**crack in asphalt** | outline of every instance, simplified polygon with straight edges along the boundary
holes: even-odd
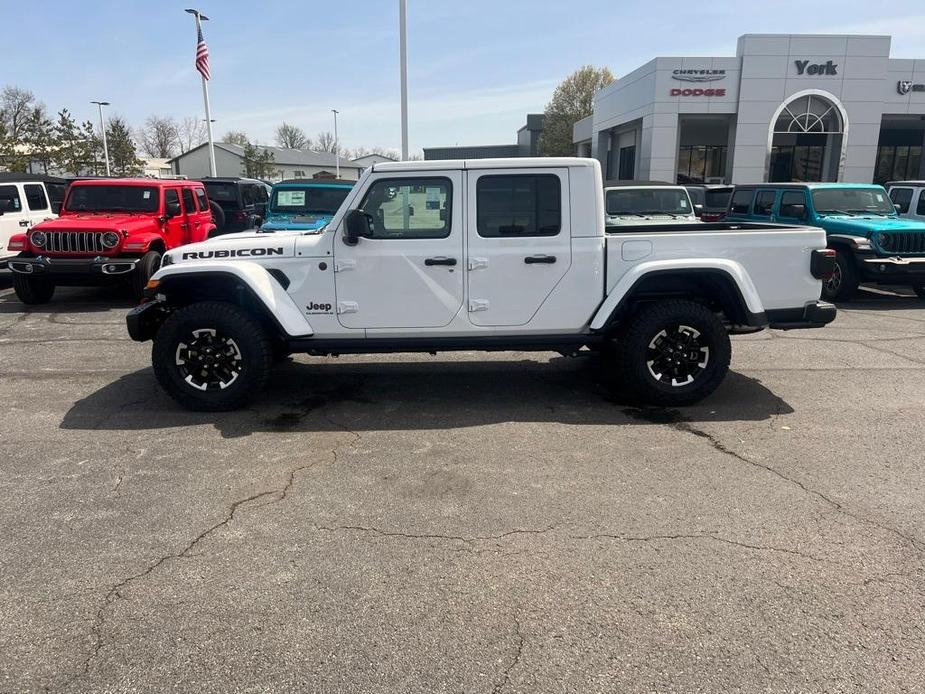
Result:
[[[650,542],[684,540],[709,540],[731,545],[746,549],[758,551],[766,551],[784,553],[796,556],[816,562],[825,562],[829,561],[814,555],[798,550],[767,545],[758,545],[740,541],[710,533],[687,533],[640,535],[635,536],[619,534],[600,533],[598,534],[578,536],[574,535],[571,539],[580,540],[609,539],[627,542]]]
[[[280,502],[286,499],[298,473],[311,468],[318,464],[318,460],[310,464],[299,466],[290,470],[286,482],[281,488],[266,490],[235,501],[230,505],[223,519],[198,534],[180,551],[162,556],[141,571],[127,577],[110,587],[97,611],[91,632],[94,637],[94,644],[90,652],[84,660],[82,670],[75,678],[89,673],[94,661],[105,646],[104,634],[107,623],[107,612],[109,607],[122,597],[121,591],[134,583],[146,577],[170,560],[178,560],[195,556],[191,553],[197,545],[234,520],[238,510],[245,505],[263,498],[274,497],[271,501],[254,507],[258,508]],[[332,451],[335,462],[337,451]],[[73,677],[66,685],[72,683]]]
[[[517,615],[514,618],[514,633],[517,639],[516,650],[511,661],[500,674],[500,678],[492,688],[491,694],[499,694],[510,681],[510,674],[514,668],[518,665],[522,656],[525,643],[525,639],[521,630],[521,625]]]
[[[316,530],[323,532],[331,532],[346,531],[361,532],[388,538],[397,538],[419,540],[439,540],[464,543],[468,545],[472,545],[478,542],[498,540],[514,535],[527,534],[544,534],[554,529],[555,525],[550,525],[544,528],[536,529],[515,529],[495,535],[465,537],[467,536],[433,533],[415,533],[385,530],[372,526],[348,525],[339,525],[337,526],[316,526]]]
[[[683,420],[669,423],[672,427],[679,431],[691,434],[707,441],[716,450],[741,462],[766,471],[786,482],[797,487],[807,494],[816,497],[828,505],[837,512],[860,522],[867,524],[894,535],[909,544],[919,552],[925,551],[925,543],[914,536],[893,527],[850,511],[840,502],[794,478],[788,476],[769,465],[752,460],[737,452],[729,447],[712,434],[696,427],[691,423]]]

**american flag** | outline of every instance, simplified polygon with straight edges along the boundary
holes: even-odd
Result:
[[[201,26],[198,26],[198,39],[196,53],[195,66],[205,80],[210,80],[209,52],[208,48],[203,36]]]

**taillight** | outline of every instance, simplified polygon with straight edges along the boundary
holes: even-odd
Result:
[[[724,213],[702,213],[701,218],[702,222],[717,222],[721,221],[724,216]]]
[[[826,248],[822,249],[813,250],[811,257],[811,273],[813,277],[824,281],[829,280],[832,276],[834,272],[836,261],[836,250]]]

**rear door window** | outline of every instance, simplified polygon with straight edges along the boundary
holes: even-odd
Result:
[[[776,195],[776,192],[772,190],[763,190],[758,192],[755,198],[754,209],[753,215],[764,216],[770,217],[772,213],[772,210]]]
[[[42,184],[24,184],[24,190],[28,206],[31,211],[39,211],[48,209],[48,201]]]
[[[190,188],[182,188],[182,194],[183,204],[185,213],[188,214],[194,213],[196,210],[193,193]]]
[[[736,190],[732,196],[730,204],[730,212],[733,214],[737,214],[748,215],[754,191],[749,189],[744,190]]]
[[[898,206],[899,210],[898,211],[902,214],[908,213],[912,201],[913,193],[913,189],[909,188],[897,188],[895,187],[890,190],[889,195],[894,205]]]

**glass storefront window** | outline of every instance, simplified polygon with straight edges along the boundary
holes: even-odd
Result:
[[[880,145],[878,149],[875,173],[874,183],[882,184],[892,180],[909,180],[918,178],[923,148],[919,145]]]
[[[718,145],[687,145],[679,147],[677,171],[677,184],[694,183],[704,183],[709,178],[724,178],[727,147]]]

